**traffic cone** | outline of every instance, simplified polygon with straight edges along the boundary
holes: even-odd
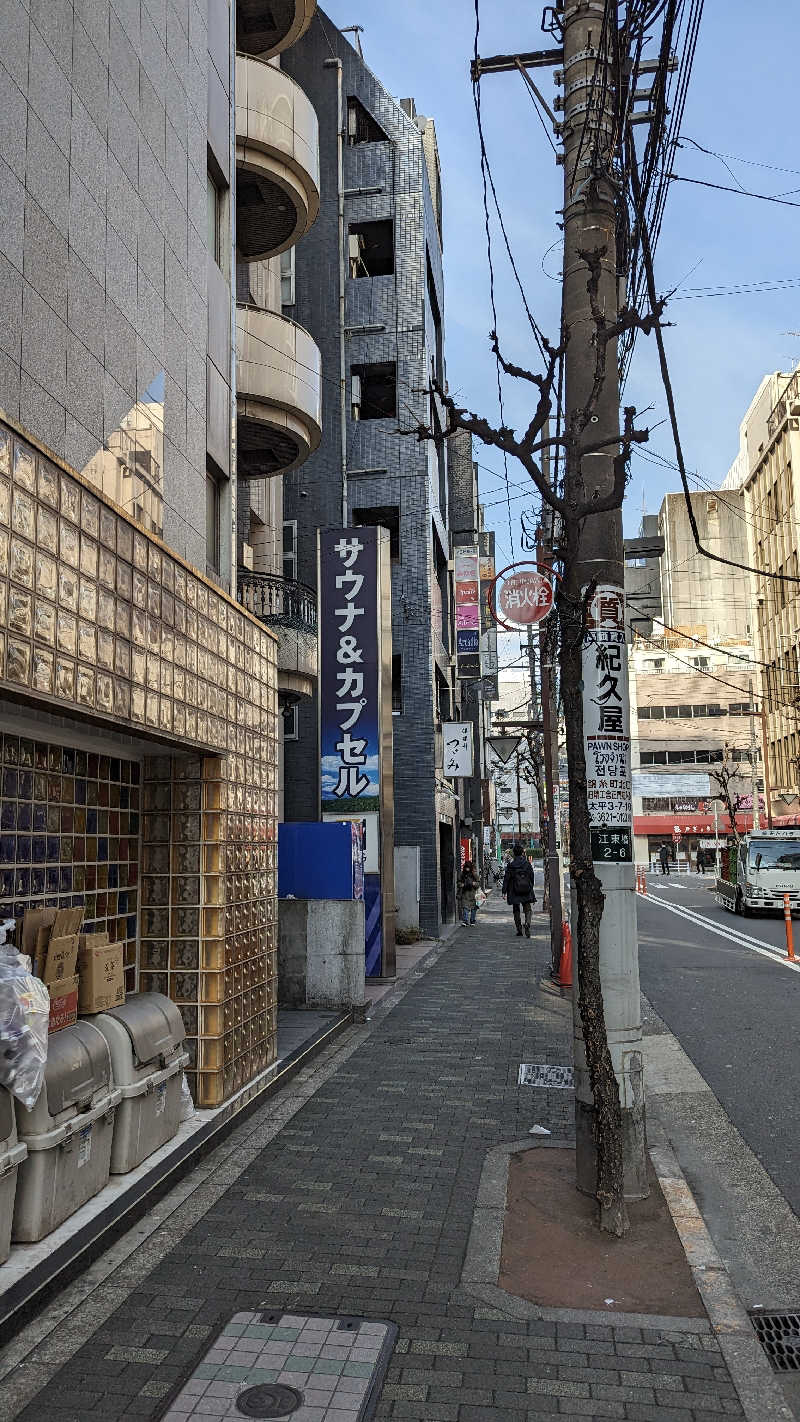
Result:
[[[564,921],[562,925],[562,947],[559,965],[558,984],[563,988],[572,987],[573,983],[572,946],[571,930],[568,922]]]

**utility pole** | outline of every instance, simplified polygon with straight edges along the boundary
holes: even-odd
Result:
[[[596,0],[579,0],[559,12],[563,27],[563,126],[564,199],[563,322],[569,334],[564,367],[565,430],[584,430],[582,441],[595,447],[607,439],[607,448],[582,460],[583,486],[605,496],[613,487],[613,465],[620,429],[616,339],[607,343],[604,380],[596,389],[597,312],[612,324],[619,314],[616,238],[617,196],[608,171],[616,157],[615,74],[598,49],[606,6]],[[597,588],[598,627],[584,651],[583,705],[588,778],[594,776],[596,763],[586,728],[597,727],[603,675],[623,694],[615,704],[619,735],[607,739],[616,760],[614,809],[590,812],[593,868],[605,898],[599,934],[600,981],[608,1044],[620,1098],[625,1198],[638,1199],[649,1195],[646,1166],[642,1043],[630,787],[630,717],[624,632],[624,568],[622,512],[619,508],[585,519],[578,550],[579,588]],[[573,993],[577,1185],[594,1196],[598,1183],[594,1101],[577,993]],[[622,610],[622,646],[602,614],[615,604]],[[623,838],[613,846],[603,821]],[[585,430],[580,417],[591,406],[591,422]],[[585,993],[579,953],[579,990]],[[604,721],[600,711],[599,731],[602,738]]]
[[[752,828],[755,830],[760,828],[760,819],[758,789],[757,762],[757,748],[753,694],[753,682],[751,677],[748,682],[749,706],[749,737],[750,741],[749,750],[750,772],[752,796]]]
[[[550,667],[546,662],[546,636],[544,630],[540,625],[539,634],[541,699],[541,717],[543,725],[543,761],[547,815],[547,829],[545,851],[545,870],[549,902],[551,950],[551,970],[556,975],[560,964],[563,914],[558,836],[560,827],[556,824],[554,782],[558,775],[558,738],[554,688]],[[535,659],[533,629],[529,624],[527,635],[527,649],[531,689],[532,715],[536,717]]]

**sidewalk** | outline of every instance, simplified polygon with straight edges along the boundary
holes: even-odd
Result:
[[[544,916],[535,914],[532,941],[515,938],[509,910],[491,901],[475,929],[459,929],[376,1008],[365,1027],[352,1027],[311,1067],[231,1135],[232,1146],[194,1199],[187,1183],[180,1208],[162,1201],[159,1227],[97,1289],[57,1300],[28,1332],[33,1348],[17,1339],[0,1358],[20,1362],[0,1383],[0,1414],[30,1422],[162,1417],[178,1384],[189,1376],[221,1327],[238,1311],[338,1314],[393,1322],[400,1331],[375,1418],[449,1422],[527,1422],[543,1417],[628,1419],[632,1422],[700,1422],[744,1415],[711,1330],[664,1331],[663,1326],[613,1326],[598,1313],[596,1323],[515,1318],[513,1307],[483,1306],[461,1282],[482,1172],[489,1150],[525,1138],[535,1120],[563,1137],[571,1130],[571,1092],[517,1087],[520,1062],[568,1064],[572,1053],[563,1015],[532,1010],[535,985],[547,970],[549,950]],[[301,1407],[296,1422],[322,1422],[322,1409]]]

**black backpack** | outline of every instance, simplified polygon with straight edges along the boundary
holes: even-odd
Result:
[[[510,883],[512,892],[515,896],[525,896],[531,893],[534,883],[533,870],[527,861],[523,864],[512,864],[511,869]]]

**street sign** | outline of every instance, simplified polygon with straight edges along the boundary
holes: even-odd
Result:
[[[487,743],[492,749],[504,765],[508,762],[519,744],[520,737],[499,735],[495,736],[487,737]]]
[[[488,597],[489,611],[497,623],[506,630],[517,631],[539,623],[554,610],[554,597],[553,574],[550,568],[531,562],[511,564],[497,575],[490,587]]]

